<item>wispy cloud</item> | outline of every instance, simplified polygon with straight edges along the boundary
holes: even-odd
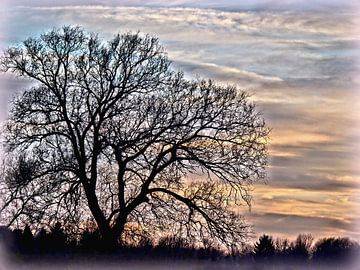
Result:
[[[258,230],[261,235],[263,233],[272,234],[279,237],[290,238],[294,239],[299,233],[311,233],[318,238],[323,237],[328,237],[332,236],[336,237],[340,235],[346,235],[356,239],[359,239],[359,234],[355,227],[358,221],[354,220],[346,221],[329,217],[316,217],[297,215],[273,213],[269,212],[264,214],[259,214],[253,213],[247,216],[258,223]],[[279,231],[280,227],[284,230]],[[306,224],[306,227],[303,225]]]
[[[357,5],[352,1],[345,3],[341,0],[314,0],[310,2],[306,0],[224,0],[220,1],[212,0],[175,0],[171,1],[161,0],[149,0],[145,1],[141,0],[64,0],[57,4],[62,6],[67,5],[80,5],[99,4],[107,6],[116,6],[120,5],[125,6],[169,7],[181,7],[216,8],[222,8],[227,10],[248,9],[254,9],[281,10],[286,9],[301,10],[325,8],[349,8]],[[13,5],[21,5],[44,6],[53,5],[53,0],[39,0],[31,2],[24,0],[12,0]]]
[[[341,210],[360,208],[360,201],[355,199],[360,187],[356,185],[360,176],[358,152],[360,131],[358,123],[359,95],[358,63],[360,35],[356,32],[359,21],[356,10],[331,10],[318,8],[328,5],[341,5],[343,1],[318,1],[311,7],[317,7],[317,11],[309,11],[307,1],[255,1],[224,1],[170,1],[128,1],[90,1],[64,1],[57,6],[50,1],[17,1],[7,4],[7,24],[2,25],[2,35],[0,41],[2,47],[18,42],[29,36],[36,35],[50,28],[67,24],[75,24],[99,33],[103,38],[110,38],[114,33],[139,30],[158,36],[166,48],[175,68],[183,69],[188,77],[199,75],[206,78],[213,78],[223,83],[237,84],[241,89],[249,90],[273,130],[271,137],[270,152],[272,154],[268,185],[264,188],[256,187],[253,211],[249,217],[255,222],[255,230],[287,235],[307,231],[309,227],[313,233],[320,234],[332,233],[357,235],[353,225],[360,216],[358,212],[347,213]],[[8,79],[0,92],[0,99],[7,100],[11,92],[24,86],[17,81]],[[270,4],[280,8],[280,3],[295,8],[279,11],[269,11]],[[5,107],[1,106],[2,119],[5,114]],[[125,6],[131,4],[137,7]]]

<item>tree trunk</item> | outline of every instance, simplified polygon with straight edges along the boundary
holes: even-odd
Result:
[[[117,246],[117,236],[114,232],[114,231],[110,226],[106,218],[100,208],[95,192],[94,192],[89,188],[85,186],[84,186],[86,197],[88,202],[88,206],[96,222],[101,236],[102,242],[102,248],[107,249],[111,249]]]
[[[84,184],[84,188],[89,208],[97,224],[102,240],[102,244],[104,249],[112,249],[119,245],[119,240],[121,240],[121,236],[124,231],[126,222],[127,222],[128,210],[126,208],[122,211],[118,215],[113,226],[110,226],[109,222],[106,218],[100,207],[98,202],[98,198],[96,197],[95,190],[88,185]],[[84,180],[83,183],[87,183]]]
[[[101,237],[102,249],[107,251],[111,251],[118,247],[118,238],[117,236],[111,228],[109,226],[109,230],[103,231],[100,230]]]
[[[108,226],[99,230],[101,235],[103,248],[106,250],[112,250],[122,244],[121,237],[124,231],[127,217],[124,215],[122,215],[117,218],[115,223],[113,227]],[[100,227],[98,223],[99,229]]]

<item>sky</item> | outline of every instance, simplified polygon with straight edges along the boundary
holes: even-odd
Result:
[[[221,83],[237,85],[241,89],[249,91],[272,130],[269,147],[270,157],[267,184],[255,184],[253,192],[254,201],[250,212],[247,208],[242,210],[249,222],[253,224],[256,235],[266,233],[279,237],[295,238],[299,233],[312,233],[315,237],[332,236],[348,236],[360,241],[360,187],[359,183],[360,173],[360,125],[358,119],[358,112],[360,108],[359,89],[360,29],[359,8],[348,1],[333,0],[299,1],[292,0],[198,1],[181,0],[177,1],[134,1],[74,0],[56,1],[44,0],[34,1],[17,0],[2,2],[0,12],[0,49],[15,44],[30,36],[35,36],[53,27],[67,25],[79,25],[88,30],[96,32],[106,39],[119,32],[140,31],[157,36],[165,47],[174,69],[184,71],[187,77],[192,78],[197,76],[214,79]],[[0,102],[0,122],[6,119],[8,101],[13,94],[26,86],[25,82],[1,73]]]

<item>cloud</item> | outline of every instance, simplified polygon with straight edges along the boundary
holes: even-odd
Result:
[[[206,77],[211,78],[217,77],[223,81],[228,82],[238,82],[245,83],[264,82],[280,82],[284,81],[280,78],[275,76],[262,75],[255,72],[243,70],[237,68],[225,66],[217,65],[219,64],[209,63],[187,62],[183,62],[174,58],[175,65],[179,66],[187,73],[196,75],[201,75]]]
[[[166,48],[174,68],[184,70],[187,77],[198,76],[215,79],[220,82],[235,84],[253,94],[252,98],[256,103],[272,129],[270,149],[269,185],[255,193],[257,214],[251,214],[256,226],[262,230],[268,225],[269,230],[296,234],[308,227],[315,233],[341,233],[355,235],[348,214],[339,208],[351,209],[360,207],[360,201],[340,202],[344,198],[356,198],[355,194],[359,192],[357,184],[360,174],[358,153],[360,128],[357,113],[359,108],[358,78],[359,36],[356,32],[356,10],[325,10],[309,11],[305,1],[279,1],[287,7],[298,5],[298,8],[279,11],[269,11],[268,7],[273,1],[240,2],[236,1],[217,2],[213,1],[153,1],[122,1],[118,2],[90,1],[64,1],[58,5],[44,1],[16,1],[6,6],[7,22],[1,26],[0,46],[4,47],[45,31],[51,27],[69,24],[80,25],[89,30],[99,32],[101,37],[109,39],[114,33],[140,30],[157,36]],[[2,78],[0,119],[4,119],[7,99],[15,91],[26,86],[21,82]],[[326,5],[325,1],[316,1],[313,7]],[[329,217],[315,218],[313,212]],[[291,211],[302,213],[291,216]],[[329,4],[341,4],[340,0]],[[354,219],[360,217],[356,211]],[[125,5],[138,5],[134,8]],[[289,229],[283,227],[289,223]],[[330,217],[336,215],[336,220]]]
[[[149,0],[145,1],[141,0],[64,0],[57,4],[61,6],[68,5],[90,5],[99,4],[109,6],[116,6],[120,5],[125,6],[137,6],[160,7],[178,7],[221,8],[227,10],[250,9],[261,10],[265,9],[272,10],[284,10],[288,9],[297,10],[303,10],[325,8],[337,8],[348,9],[356,6],[353,2],[345,3],[341,0],[316,0],[311,2],[304,0],[234,0],[224,0],[220,1],[208,0],[202,0],[198,1],[190,0],[177,0],[173,1],[157,0]],[[31,2],[24,0],[12,0],[12,5],[48,6],[53,4],[53,1],[49,0],[39,0]]]
[[[290,168],[283,167],[271,168],[269,173],[271,178],[271,182],[270,183],[271,187],[280,187],[293,188],[303,190],[303,192],[316,191],[329,192],[333,191],[337,191],[346,192],[350,190],[357,190],[358,184],[357,178],[351,181],[340,181],[336,175],[332,175],[331,177],[326,176],[322,173],[314,171],[303,172],[303,168],[296,170],[296,163],[301,167],[302,164],[298,164],[297,162],[290,159],[286,162],[282,161],[286,158],[281,158],[283,160],[278,163],[284,164],[288,164]],[[290,198],[293,196],[289,193],[288,196]],[[343,177],[347,175],[341,175]]]
[[[1,107],[0,114],[0,123],[6,119],[6,114],[9,108],[9,101],[18,93],[26,89],[30,86],[30,82],[28,80],[24,80],[19,78],[15,78],[12,76],[8,74],[0,74],[0,109]]]
[[[350,236],[356,239],[359,237],[359,233],[354,229],[357,221],[349,220],[342,220],[329,217],[321,217],[307,216],[273,213],[270,212],[263,214],[252,213],[247,215],[247,218],[251,220],[256,221],[256,225],[254,229],[257,235],[265,233],[273,235],[276,237],[281,237],[293,239],[300,233],[312,233],[317,238],[335,236]],[[279,228],[286,228],[286,230],[279,230]],[[308,226],[304,228],[303,223]]]

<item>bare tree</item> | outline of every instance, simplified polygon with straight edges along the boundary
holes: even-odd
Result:
[[[18,220],[47,224],[62,220],[71,225],[83,226],[90,212],[95,221],[104,240],[115,243],[128,231],[141,231],[145,233],[153,233],[174,230],[185,236],[197,238],[212,237],[227,245],[244,242],[249,228],[235,206],[245,202],[250,205],[251,197],[249,193],[252,182],[264,179],[267,160],[266,144],[268,131],[262,118],[248,98],[247,94],[231,86],[220,86],[211,81],[188,81],[179,73],[173,72],[166,54],[156,38],[138,33],[119,34],[107,43],[77,27],[63,27],[44,34],[37,38],[29,38],[21,44],[6,50],[1,59],[2,69],[32,80],[33,87],[24,91],[12,101],[10,116],[4,128],[6,146],[5,171],[2,184],[6,189],[2,211],[2,217],[8,217],[9,225]]]

